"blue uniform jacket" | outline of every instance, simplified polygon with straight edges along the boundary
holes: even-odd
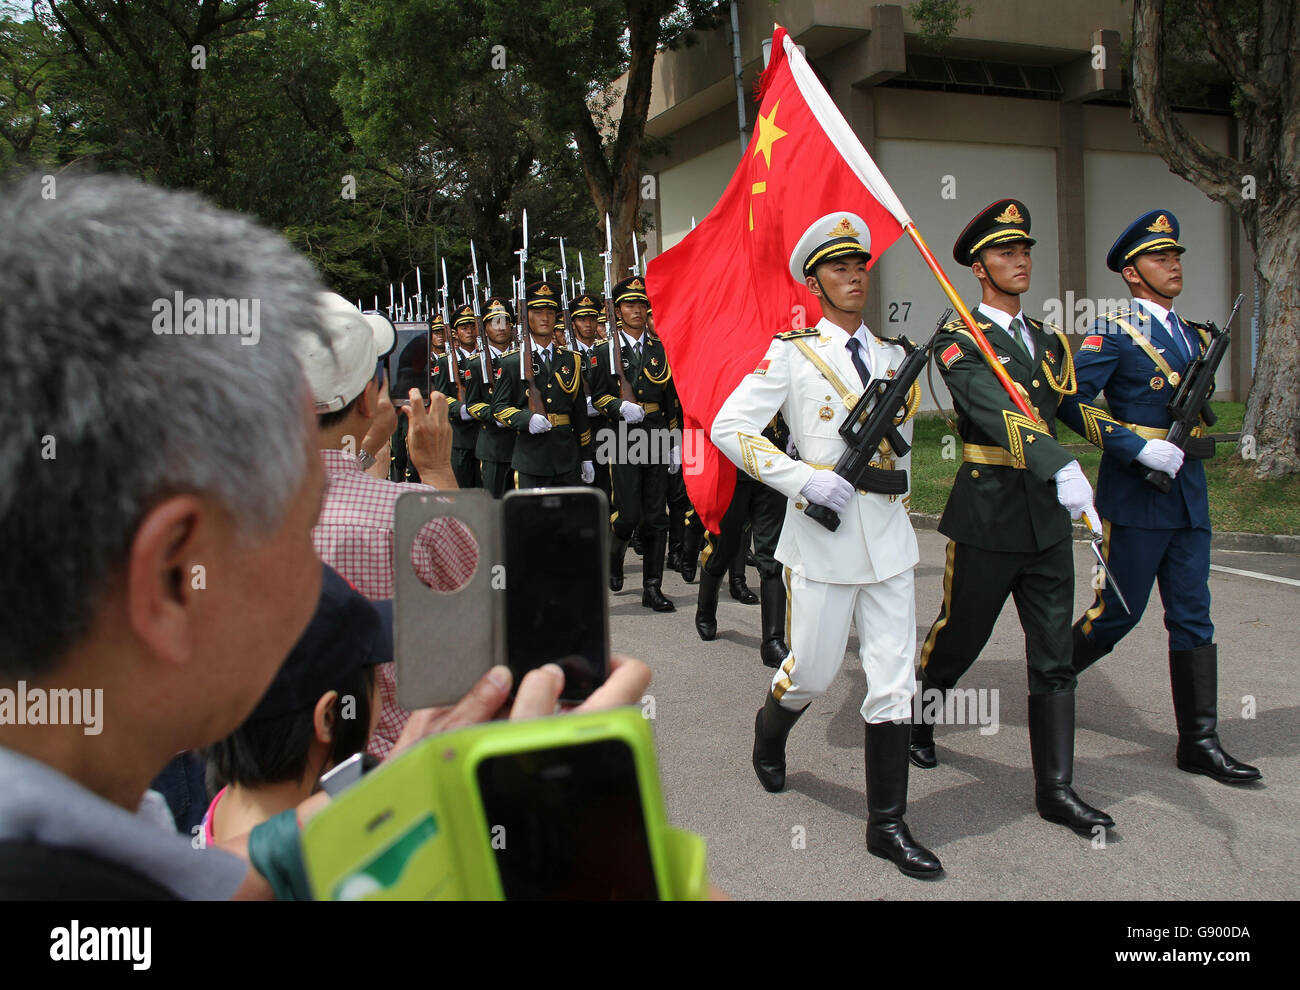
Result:
[[[1100,317],[1075,356],[1078,394],[1063,398],[1057,417],[1103,451],[1097,486],[1097,510],[1103,518],[1117,524],[1150,529],[1210,528],[1205,467],[1198,461],[1186,459],[1168,493],[1162,493],[1143,479],[1147,469],[1135,460],[1147,440],[1122,424],[1167,429],[1173,422],[1167,407],[1175,387],[1128,331],[1128,327],[1145,337],[1176,373],[1183,374],[1190,362],[1182,359],[1169,332],[1140,306],[1125,307]],[[1091,404],[1104,389],[1109,411]],[[1203,328],[1184,320],[1200,337],[1202,350],[1207,336]]]

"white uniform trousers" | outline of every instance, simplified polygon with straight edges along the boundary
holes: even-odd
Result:
[[[842,666],[851,621],[855,623],[860,643],[860,655],[868,690],[860,711],[867,723],[909,719],[916,684],[913,667],[916,639],[914,576],[913,568],[880,582],[865,584],[830,584],[807,579],[801,571],[784,568],[788,604],[786,636],[792,650],[774,676],[771,688],[774,697],[783,707],[796,712],[826,691]]]

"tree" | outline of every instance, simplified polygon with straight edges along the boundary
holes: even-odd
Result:
[[[1300,14],[1293,0],[1134,0],[1132,61],[1132,115],[1148,146],[1165,160],[1171,171],[1192,183],[1209,197],[1238,211],[1255,257],[1255,272],[1260,284],[1260,343],[1254,381],[1248,397],[1243,434],[1254,437],[1257,478],[1276,478],[1300,472],[1300,288],[1297,278],[1297,260],[1300,256]],[[1194,137],[1174,115],[1166,82],[1171,59],[1201,60],[1208,53],[1234,84],[1234,108],[1241,127],[1243,157],[1219,153]]]
[[[429,128],[428,134],[447,137],[447,96],[457,81],[498,79],[505,90],[503,110],[509,118],[534,124],[527,133],[572,143],[597,217],[609,211],[615,236],[615,272],[622,273],[630,263],[632,230],[642,229],[640,168],[656,52],[692,41],[692,31],[714,26],[727,4],[709,0],[418,0],[397,6],[357,0],[342,0],[341,8],[350,26],[351,75],[345,80],[355,129],[359,116],[369,117],[377,130],[391,134],[410,128]],[[587,243],[603,245],[603,230],[590,229]],[[624,75],[627,82],[616,95],[611,87]],[[425,39],[437,36],[439,45],[433,50]]]

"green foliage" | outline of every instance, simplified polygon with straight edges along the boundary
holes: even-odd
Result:
[[[954,32],[959,20],[966,19],[974,15],[975,9],[972,5],[963,5],[957,0],[917,0],[906,7],[908,13],[917,23],[921,30],[921,35],[925,42],[936,49],[941,49]]]

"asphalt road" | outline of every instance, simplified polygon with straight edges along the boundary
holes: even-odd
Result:
[[[644,659],[655,672],[650,689],[669,819],[707,837],[711,882],[737,899],[1291,899],[1300,891],[1300,773],[1300,680],[1295,674],[1297,633],[1292,621],[1300,610],[1300,557],[1215,551],[1211,581],[1220,657],[1220,734],[1229,753],[1262,769],[1264,782],[1235,788],[1177,770],[1165,632],[1158,600],[1117,650],[1083,675],[1078,693],[1075,788],[1085,800],[1108,811],[1118,823],[1103,847],[1036,816],[1028,741],[1023,638],[1013,604],[1006,607],[984,652],[962,686],[998,691],[997,729],[985,734],[978,725],[940,726],[937,737],[940,767],[911,773],[908,821],[915,836],[940,855],[948,875],[936,883],[912,880],[866,852],[861,706],[865,685],[852,635],[844,666],[827,695],[813,704],[790,735],[787,791],[774,795],[764,792],[749,765],[754,717],[772,673],[759,662],[759,606],[734,603],[722,587],[718,640],[703,644],[692,627],[696,589],[670,572],[663,589],[679,605],[676,614],[656,614],[640,606],[640,561],[629,549],[626,590],[611,597],[613,649]],[[945,537],[922,530],[917,575],[918,647],[940,605]],[[1078,544],[1077,613],[1090,602],[1088,548]],[[1220,568],[1277,575],[1292,583],[1266,581]]]

